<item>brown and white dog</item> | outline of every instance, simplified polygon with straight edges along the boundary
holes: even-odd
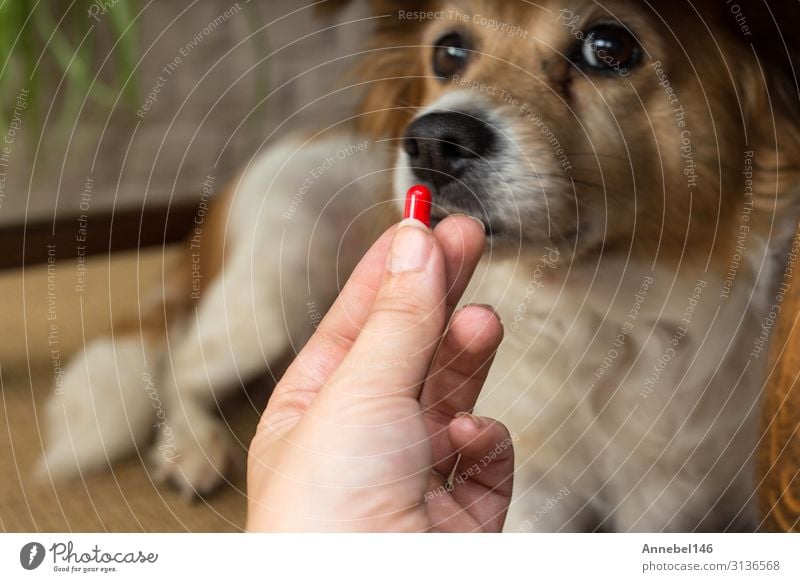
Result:
[[[98,340],[76,358],[48,409],[49,437],[44,469],[60,476],[98,467],[148,443],[157,424],[152,457],[158,474],[190,493],[206,493],[219,483],[237,447],[213,410],[214,404],[306,339],[352,267],[384,225],[395,219],[404,191],[418,181],[433,186],[436,220],[452,212],[474,215],[485,222],[489,241],[485,259],[464,300],[496,305],[507,333],[478,409],[505,422],[517,441],[515,495],[507,525],[510,531],[635,531],[752,530],[757,528],[753,458],[757,448],[759,400],[765,373],[765,349],[781,298],[781,268],[794,229],[800,183],[800,137],[796,78],[790,61],[798,42],[782,35],[780,24],[797,20],[797,4],[710,0],[540,0],[455,0],[438,2],[376,2],[376,37],[362,67],[367,92],[358,124],[276,144],[250,164],[204,220],[200,255],[189,246],[156,308],[142,323],[145,330]],[[152,378],[162,409],[155,409],[142,380]]]

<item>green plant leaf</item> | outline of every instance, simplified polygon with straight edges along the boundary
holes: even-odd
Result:
[[[110,22],[118,39],[117,47],[119,71],[118,80],[126,94],[129,104],[134,110],[137,106],[139,95],[138,88],[135,76],[138,51],[137,40],[135,34],[135,12],[132,8],[129,0],[117,0],[117,4],[109,11]]]
[[[72,0],[67,13],[59,20],[54,16],[53,7],[60,5],[46,0],[0,0],[0,81],[4,89],[0,101],[0,128],[5,127],[5,119],[19,90],[26,86],[30,91],[29,106],[31,118],[40,119],[34,112],[43,85],[50,91],[56,90],[52,80],[46,77],[43,70],[45,58],[52,61],[64,76],[64,97],[63,116],[77,115],[81,104],[88,93],[93,101],[106,105],[114,104],[120,91],[124,91],[131,110],[136,108],[138,97],[136,66],[138,55],[136,5],[133,0],[118,0],[99,22],[87,21],[87,15],[95,0]],[[93,36],[105,28],[109,31],[115,44],[116,78],[112,87],[99,79],[95,81],[97,71],[93,69],[95,54]]]

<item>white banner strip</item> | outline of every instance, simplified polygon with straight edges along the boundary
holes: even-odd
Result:
[[[344,580],[356,582],[455,580],[463,581],[612,580],[800,581],[800,535],[713,535],[697,534],[675,535],[628,534],[551,535],[523,534],[491,535],[349,535],[139,534],[4,534],[0,536],[0,580],[88,579],[121,581],[168,580],[167,576],[193,576],[189,579],[232,581],[263,580]]]

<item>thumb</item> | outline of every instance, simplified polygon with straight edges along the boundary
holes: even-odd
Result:
[[[327,384],[336,386],[336,391],[358,396],[375,396],[388,395],[417,397],[420,385],[424,381],[444,330],[446,305],[446,273],[443,253],[432,232],[417,220],[406,220],[396,231],[387,256],[385,272],[368,317],[353,346]]]

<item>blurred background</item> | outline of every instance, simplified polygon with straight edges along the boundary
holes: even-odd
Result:
[[[8,428],[0,432],[0,531],[237,531],[243,527],[246,503],[243,464],[229,485],[212,498],[189,504],[168,487],[151,482],[145,460],[137,457],[116,465],[113,472],[87,475],[75,483],[54,483],[34,476],[43,441],[42,415],[44,404],[67,359],[91,338],[137,315],[139,304],[169,266],[173,245],[188,229],[209,176],[219,192],[266,145],[290,132],[318,129],[348,117],[359,95],[347,87],[354,56],[372,27],[365,8],[357,3],[334,16],[297,0],[169,0],[78,0],[72,1],[0,0],[0,73],[2,113],[0,123],[0,203],[0,413]],[[247,406],[237,402],[221,413],[239,437],[243,455],[269,387],[255,387],[262,394]]]
[[[349,109],[354,94],[339,90],[367,24],[358,5],[335,19],[314,17],[320,10],[289,0],[171,0],[167,2],[128,0],[89,0],[40,3],[33,0],[4,1],[0,14],[9,29],[3,33],[5,67],[1,75],[6,116],[11,118],[15,101],[22,90],[31,91],[14,144],[0,215],[0,224],[81,214],[82,194],[88,180],[92,180],[91,210],[97,212],[195,198],[207,174],[212,174],[223,183],[271,138],[300,128],[333,122]],[[7,15],[16,9],[18,18]]]

